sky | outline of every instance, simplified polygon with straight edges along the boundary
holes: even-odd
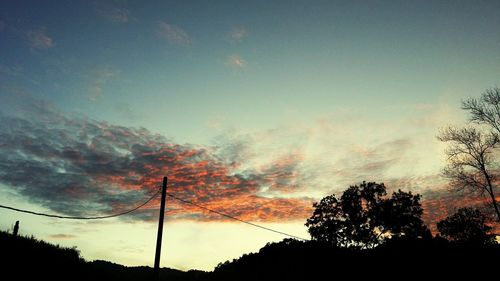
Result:
[[[234,217],[309,239],[304,223],[312,213],[312,203],[363,181],[384,182],[389,191],[400,189],[421,194],[427,223],[433,229],[436,222],[464,203],[459,196],[450,193],[440,173],[445,164],[445,145],[436,139],[439,129],[448,125],[465,124],[467,116],[460,108],[461,99],[478,96],[487,89],[500,85],[500,1],[18,1],[3,0],[0,6],[0,204],[46,213],[93,216],[120,212],[138,205],[155,193],[165,175],[169,178],[169,193]],[[86,260],[103,259],[127,265],[153,265],[159,203],[157,199],[129,216],[97,221],[75,221],[38,217],[0,209],[0,229],[7,230],[20,219],[20,233],[67,246],[77,246]],[[183,269],[211,270],[220,262],[235,258],[287,237],[221,217],[169,198],[167,200],[161,266]]]

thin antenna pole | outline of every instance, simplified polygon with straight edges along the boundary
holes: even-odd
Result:
[[[163,226],[164,218],[165,206],[165,202],[167,186],[167,177],[164,177],[163,180],[162,193],[161,200],[161,204],[159,217],[159,221],[157,237],[156,249],[154,267],[154,275],[157,280],[159,280],[159,268],[160,264],[161,248],[162,240]]]

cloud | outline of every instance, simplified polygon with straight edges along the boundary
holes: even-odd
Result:
[[[51,48],[55,46],[54,40],[46,34],[48,32],[47,31],[46,27],[41,27],[36,29],[27,31],[26,34],[28,40],[32,48],[39,49],[47,49]]]
[[[103,66],[92,70],[90,76],[88,84],[88,97],[91,101],[95,101],[103,96],[103,89],[106,84],[114,77],[119,73],[115,70],[108,66]]]
[[[130,120],[136,120],[141,118],[141,115],[135,112],[129,103],[125,102],[116,102],[114,105],[114,109],[121,119]]]
[[[68,234],[64,234],[60,233],[58,234],[54,234],[49,236],[49,238],[56,239],[72,239],[77,237],[76,235]]]
[[[20,66],[11,66],[0,64],[0,73],[9,76],[15,76],[13,77],[20,76],[23,72],[23,68]]]
[[[448,191],[446,181],[439,176],[439,146],[426,139],[433,139],[433,132],[419,136],[421,128],[412,126],[407,135],[404,130],[408,123],[401,121],[401,128],[388,126],[379,120],[349,118],[342,114],[316,120],[307,124],[297,122],[273,129],[254,132],[228,131],[215,138],[211,145],[181,144],[143,128],[124,127],[61,112],[46,103],[23,99],[24,112],[18,113],[10,107],[0,115],[0,182],[33,202],[59,213],[71,215],[100,215],[123,211],[144,201],[156,191],[165,175],[169,176],[169,191],[178,197],[246,220],[272,222],[296,220],[303,221],[312,213],[312,202],[332,193],[338,195],[350,185],[365,181],[385,182],[389,192],[399,189],[422,194],[426,221],[431,228],[435,228],[435,222],[447,215],[457,206],[470,203],[479,204],[480,200],[464,198]],[[167,219],[207,221],[225,220],[218,216],[168,198]],[[157,219],[158,205],[157,200],[125,219],[152,221]]]
[[[386,178],[388,171],[402,162],[405,157],[405,152],[412,148],[412,142],[408,139],[398,139],[367,146],[356,144],[347,145],[344,149],[344,156],[337,160],[334,166],[337,167],[332,172],[340,177],[343,181],[360,182],[364,180],[377,179],[381,179]],[[351,183],[344,182],[345,186]]]
[[[226,139],[218,142],[227,146],[221,146],[226,157],[250,170],[265,176],[259,179],[259,196],[272,198],[276,194],[282,198],[298,198],[302,196],[313,197],[316,201],[329,194],[340,195],[348,186],[365,181],[385,182],[389,192],[400,189],[423,195],[425,220],[431,228],[435,228],[435,223],[452,211],[459,202],[460,196],[448,190],[446,179],[440,177],[440,169],[444,166],[443,145],[435,140],[436,128],[439,120],[450,120],[444,117],[436,119],[432,126],[415,125],[413,120],[422,116],[441,114],[441,107],[432,108],[425,106],[421,109],[419,105],[419,110],[408,117],[395,120],[387,120],[373,116],[363,116],[364,108],[340,111],[305,122],[302,116],[295,121],[292,116],[287,123],[274,129],[240,134],[229,131]],[[264,179],[270,179],[276,176],[280,179],[269,184]],[[445,213],[438,205],[450,210]],[[463,200],[464,205],[470,200]],[[291,186],[291,191],[286,189]]]
[[[208,119],[206,123],[207,126],[212,129],[218,129],[222,127],[222,124],[225,118],[224,118],[223,114],[218,113],[218,114],[213,115],[209,118]]]
[[[247,65],[247,63],[245,59],[239,55],[235,54],[228,56],[226,60],[226,65],[233,68],[245,68]]]
[[[124,7],[121,1],[99,1],[94,3],[95,10],[98,15],[104,18],[113,23],[118,24],[123,24],[128,22],[132,19],[130,10]]]
[[[169,24],[163,21],[159,21],[157,35],[161,38],[166,39],[169,44],[187,47],[191,45],[191,40],[190,36],[186,32],[186,31],[179,27],[171,24]]]
[[[179,197],[207,207],[234,215],[242,219],[263,221],[302,220],[311,213],[312,198],[287,198],[288,186],[296,175],[295,168],[300,157],[285,157],[261,169],[240,169],[241,163],[230,163],[224,159],[227,152],[214,147],[208,147],[189,144],[178,144],[167,138],[142,128],[133,128],[114,125],[84,117],[74,117],[60,112],[45,103],[34,103],[29,112],[21,114],[0,114],[0,183],[11,188],[29,200],[58,213],[69,215],[97,215],[114,213],[129,209],[154,194],[158,188],[164,175],[169,177],[169,192]],[[188,220],[218,220],[225,219],[194,207],[169,199],[167,214],[167,219]],[[158,204],[158,199],[126,219],[153,221],[157,218]],[[259,195],[264,186],[276,191],[272,197]]]
[[[236,27],[238,28],[233,28],[228,34],[229,39],[233,42],[237,42],[238,43],[240,42],[245,38],[247,34],[247,30],[243,27]]]
[[[422,204],[424,209],[424,220],[433,232],[437,234],[437,222],[455,213],[459,208],[466,207],[472,207],[480,209],[482,213],[488,216],[492,221],[496,221],[496,215],[492,206],[488,199],[490,198],[476,194],[453,191],[446,188],[439,189],[429,190],[422,194],[423,196]],[[494,224],[496,231],[500,230],[500,224]],[[499,200],[500,196],[497,196],[497,200]]]

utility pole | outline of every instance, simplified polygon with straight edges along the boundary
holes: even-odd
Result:
[[[18,235],[19,225],[19,221],[16,221],[15,225],[13,229],[13,236],[17,236]]]
[[[164,177],[163,180],[162,193],[161,200],[161,204],[159,217],[159,221],[157,237],[156,249],[154,267],[154,275],[156,280],[159,280],[159,270],[160,262],[161,248],[162,240],[163,226],[164,218],[165,206],[165,202],[167,186],[167,177]]]

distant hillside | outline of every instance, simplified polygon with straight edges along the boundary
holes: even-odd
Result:
[[[87,267],[89,280],[121,280],[125,281],[140,280],[148,280],[151,278],[152,268],[146,266],[132,267],[128,267],[106,261],[99,260],[87,263]],[[160,280],[185,281],[192,281],[201,280],[204,276],[208,274],[207,272],[192,270],[186,272],[174,269],[164,268],[160,268]]]

